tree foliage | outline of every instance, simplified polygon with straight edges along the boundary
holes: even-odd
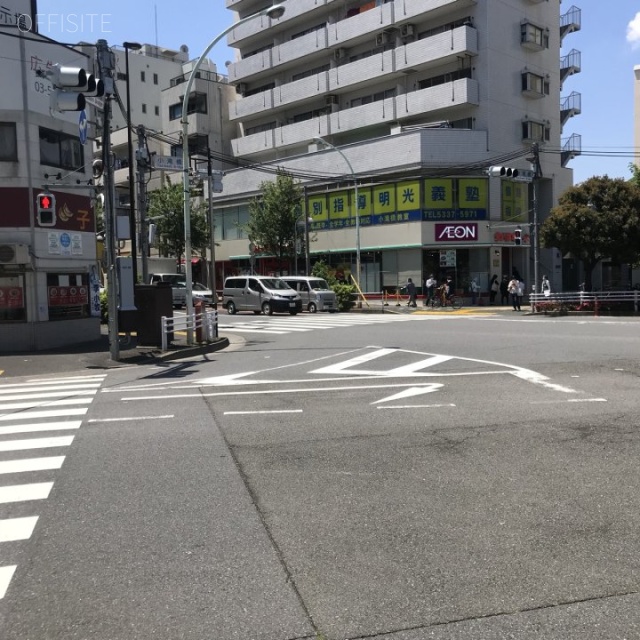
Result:
[[[250,201],[249,206],[250,218],[246,227],[250,240],[258,247],[261,252],[276,256],[282,265],[285,260],[294,256],[296,251],[295,245],[297,236],[296,225],[302,211],[303,194],[300,185],[294,181],[293,177],[280,168],[277,173],[275,182],[271,181],[262,182],[260,186],[261,196]]]
[[[591,178],[569,189],[560,197],[558,206],[553,208],[540,229],[541,242],[546,247],[557,247],[563,254],[570,253],[582,262],[585,272],[585,288],[591,291],[593,269],[602,258],[609,258],[616,264],[637,262],[640,252],[640,188],[631,181],[603,176]]]
[[[185,247],[184,226],[184,211],[183,188],[182,183],[172,185],[167,178],[167,182],[162,188],[150,193],[147,214],[147,218],[158,218],[154,222],[157,226],[158,247],[161,253],[179,258],[183,256]],[[203,257],[206,255],[206,250],[209,245],[209,232],[207,218],[205,214],[205,205],[191,200],[190,215],[191,243],[193,252]]]

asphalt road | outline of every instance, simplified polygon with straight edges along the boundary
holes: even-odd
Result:
[[[47,500],[0,505],[0,519],[40,516],[31,536],[21,542],[0,542],[0,566],[17,566],[0,606],[0,636],[4,639],[92,638],[110,640],[195,638],[288,640],[294,638],[373,638],[377,640],[544,638],[605,640],[640,637],[640,492],[639,455],[640,323],[637,319],[537,318],[504,313],[494,316],[421,315],[332,327],[326,317],[233,318],[243,342],[202,359],[103,371],[60,469],[0,475],[0,488],[20,482],[54,482]],[[25,424],[27,409],[6,409],[6,398],[38,387],[35,371],[30,377],[0,380],[0,425]],[[2,443],[32,437],[0,432],[0,461],[59,455],[61,448],[3,452]],[[95,375],[95,370],[41,376],[48,382],[66,376],[66,398],[75,397],[74,376]]]

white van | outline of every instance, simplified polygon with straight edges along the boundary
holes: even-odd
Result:
[[[276,277],[252,276],[236,276],[225,278],[223,293],[223,305],[231,316],[239,311],[252,311],[256,314],[263,313],[268,316],[275,312],[281,312],[295,315],[302,310],[301,297],[281,279]]]
[[[172,298],[174,308],[180,308],[186,306],[186,277],[184,274],[174,273],[158,273],[149,275],[149,284],[156,284],[160,282],[167,282],[171,284],[172,290]]]
[[[312,313],[319,311],[337,312],[337,301],[335,292],[331,290],[326,281],[322,278],[311,276],[283,276],[283,280],[293,289],[299,293],[302,303],[302,308],[307,310]]]

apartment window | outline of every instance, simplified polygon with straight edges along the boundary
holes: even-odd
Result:
[[[523,141],[532,142],[544,142],[550,140],[550,127],[545,123],[533,121],[524,121],[522,124],[522,137]]]
[[[245,130],[245,136],[251,135],[257,133],[268,131],[275,129],[279,124],[275,121],[252,127],[247,127]]]
[[[143,103],[141,106],[142,112],[144,114],[148,113],[147,112],[147,105]]]
[[[187,114],[198,113],[207,113],[207,96],[203,93],[194,93],[190,95],[187,106]],[[182,108],[183,104],[182,101],[169,106],[169,116],[170,120],[175,120],[182,117]]]
[[[40,127],[39,130],[40,154],[40,164],[71,170],[80,170],[84,172],[84,166],[83,147],[80,142],[77,135],[74,136],[60,132]]]
[[[521,75],[522,81],[522,91],[527,94],[537,97],[541,97],[549,94],[550,88],[549,81],[545,78],[539,75],[530,72],[526,72]]]
[[[531,23],[523,23],[521,26],[521,44],[528,48],[536,50],[541,50],[549,47],[549,33],[548,29],[543,29]]]
[[[18,161],[17,148],[16,123],[14,123],[0,122],[0,161]]]
[[[160,114],[160,107],[156,105],[155,107],[154,105],[154,114],[155,116],[159,116]]]
[[[145,71],[141,71],[140,74],[141,82],[145,82],[146,80],[146,76]]]
[[[293,40],[303,36],[326,28],[326,23],[324,22],[319,24],[303,30],[292,35],[290,40]]]
[[[394,88],[372,94],[351,100],[350,105],[351,107],[355,107],[379,101],[396,96],[396,89]]]
[[[473,77],[470,67],[466,69],[461,69],[448,73],[436,76],[423,80],[418,83],[418,88],[423,89],[436,86],[454,81],[460,79]]]
[[[275,84],[276,83],[272,82],[253,89],[248,89],[243,92],[243,97],[247,97],[261,93],[275,88]]]
[[[154,85],[158,85],[159,81],[158,75],[159,74],[155,73],[153,75],[153,83]]]
[[[293,119],[293,123],[301,122],[313,119],[315,117],[319,117],[326,114],[331,113],[330,107],[326,107],[314,110],[294,115]]]
[[[299,73],[293,74],[291,80],[294,81],[317,75],[327,71],[331,68],[329,63],[313,68],[312,69],[303,71]]]

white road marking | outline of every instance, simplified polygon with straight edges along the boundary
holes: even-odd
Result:
[[[50,448],[68,446],[73,442],[74,436],[58,436],[60,437],[39,438],[35,438],[19,440],[0,441],[0,452],[15,451],[43,448]]]
[[[16,569],[16,565],[11,565],[9,566],[4,566],[0,567],[0,599],[4,598],[6,594],[9,585]]]
[[[0,421],[20,420],[41,418],[62,417],[68,417],[72,416],[83,415],[87,413],[88,409],[84,408],[72,409],[67,409],[44,410],[38,411],[31,411],[20,413],[13,413],[0,415]]]
[[[0,435],[6,435],[24,433],[40,432],[66,430],[79,429],[82,423],[81,421],[70,421],[66,422],[34,423],[30,424],[16,425],[5,427],[0,427]]]
[[[9,474],[36,471],[60,469],[66,456],[53,456],[48,457],[25,459],[4,461],[0,461],[0,474]]]
[[[82,390],[78,391],[74,389],[72,390],[67,389],[67,393],[55,392],[38,392],[26,391],[22,393],[11,395],[0,396],[0,401],[1,403],[18,400],[37,400],[49,398],[58,398],[62,396],[95,396],[97,390]],[[30,404],[45,404],[45,403],[33,402]],[[46,403],[48,405],[53,403]]]
[[[69,398],[63,400],[40,402],[0,403],[0,410],[5,410],[28,409],[34,407],[53,407],[68,406],[76,404],[89,404],[92,402],[92,398]]]
[[[170,419],[176,417],[172,414],[167,415],[151,416],[139,416],[116,418],[94,419],[88,420],[88,423],[98,423],[121,422],[132,421],[145,420],[166,419]]]
[[[94,384],[87,384],[73,385],[71,388],[68,384],[61,386],[53,386],[49,385],[45,386],[41,384],[35,385],[30,385],[26,384],[22,385],[4,385],[0,386],[0,395],[19,392],[25,393],[35,393],[40,391],[47,392],[57,391],[72,392],[76,393],[76,390],[91,389],[91,393],[95,393],[100,388],[100,383],[96,383]],[[62,395],[58,393],[57,395]]]
[[[432,383],[422,387],[411,387],[393,395],[373,402],[371,404],[383,403],[404,398],[412,397],[418,395],[434,392],[443,387],[443,384],[436,383]]]
[[[304,410],[298,409],[296,410],[266,410],[244,411],[225,411],[223,415],[240,415],[263,414],[280,414],[299,413],[303,413]]]
[[[0,520],[0,542],[6,542],[24,540],[29,539],[32,534],[39,516],[31,516],[29,517],[13,518]]]
[[[456,407],[456,405],[452,403],[445,403],[443,404],[435,404],[413,405],[386,405],[378,406],[377,409],[398,409],[421,408],[433,408],[452,407]]]
[[[43,483],[35,483],[0,487],[0,504],[37,500],[42,500],[48,498],[50,491],[53,486],[53,482],[45,482]]]
[[[608,400],[604,398],[567,398],[569,399],[545,400],[535,401],[531,401],[530,404],[549,404],[566,403],[599,402],[607,402]]]

